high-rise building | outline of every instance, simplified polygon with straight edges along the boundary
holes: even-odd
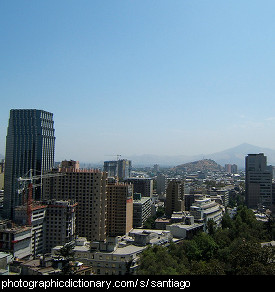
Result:
[[[246,188],[245,192],[246,196],[246,205],[250,208],[256,208],[260,206],[272,206],[272,183],[273,171],[271,166],[267,166],[267,157],[262,153],[258,154],[248,154],[245,159],[245,180]]]
[[[105,161],[104,163],[103,170],[108,173],[108,177],[117,177],[120,179],[126,179],[130,177],[131,176],[132,164],[130,160],[124,159],[119,159],[121,160],[113,161]]]
[[[175,212],[184,211],[185,209],[184,196],[184,184],[181,180],[175,179],[171,179],[168,184],[166,192],[165,211],[167,217],[171,217],[172,213]]]
[[[153,179],[149,178],[138,178],[134,177],[136,178],[131,178],[125,179],[125,182],[130,183],[133,185],[133,192],[136,193],[140,193],[142,197],[148,197],[152,198],[153,194]]]
[[[133,227],[133,189],[132,185],[124,183],[114,182],[108,182],[107,189],[107,235],[112,237],[126,235]]]
[[[107,182],[107,174],[96,169],[92,170],[82,169],[75,168],[75,164],[68,168],[63,168],[59,170],[59,174],[64,174],[59,176],[47,177],[43,179],[43,200],[72,200],[77,203],[76,210],[76,235],[87,238],[90,241],[104,241],[106,238],[107,203],[107,192],[106,188]]]
[[[30,109],[11,109],[10,114],[9,123],[7,132],[6,141],[5,173],[4,182],[4,199],[3,216],[10,219],[14,219],[14,208],[21,204],[21,199],[18,193],[18,184],[17,180],[19,177],[27,175],[31,171],[33,175],[41,175],[50,170],[54,164],[54,154],[55,144],[54,127],[53,114],[42,110]],[[41,188],[36,188],[34,195],[34,199],[40,199],[41,195]]]

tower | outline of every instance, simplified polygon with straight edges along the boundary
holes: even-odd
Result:
[[[256,208],[259,206],[272,206],[272,178],[273,174],[272,167],[267,165],[267,159],[262,152],[258,154],[248,154],[245,159],[245,168],[246,198],[246,205],[250,208]]]
[[[55,142],[54,129],[53,114],[42,110],[32,109],[11,109],[6,139],[5,175],[4,180],[4,202],[3,215],[5,218],[14,219],[14,208],[21,204],[21,199],[17,192],[18,188],[18,178],[25,175],[31,170],[33,175],[41,175],[51,169],[54,164],[54,156]],[[35,199],[40,199],[41,193],[41,188],[37,188],[33,195]]]

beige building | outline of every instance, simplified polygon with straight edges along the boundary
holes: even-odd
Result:
[[[166,203],[165,201],[166,216],[170,218],[173,212],[185,211],[184,198],[184,184],[181,180],[175,179],[171,179],[168,184],[166,192]]]
[[[64,175],[51,177],[43,179],[43,196],[44,200],[49,200],[53,199],[60,200],[72,200],[77,203],[76,212],[76,234],[85,237],[89,240],[106,240],[107,204],[107,192],[106,188],[107,182],[107,173],[97,170],[82,170],[73,166],[70,168],[63,168],[58,171]]]
[[[107,236],[120,236],[124,235],[130,231],[133,227],[133,190],[132,185],[124,183],[113,182],[115,183],[108,183],[107,188]]]

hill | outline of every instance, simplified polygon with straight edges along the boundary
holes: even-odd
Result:
[[[275,150],[267,148],[260,147],[245,143],[244,143],[235,147],[224,150],[223,151],[210,154],[202,154],[193,156],[181,155],[173,155],[169,156],[153,155],[148,154],[144,155],[137,155],[126,158],[132,161],[134,166],[151,166],[155,164],[158,164],[162,166],[168,166],[172,167],[178,165],[194,161],[200,161],[203,157],[214,161],[222,166],[226,164],[234,164],[238,165],[238,168],[241,169],[245,167],[245,155],[250,154],[264,153],[267,157],[267,163],[275,166]]]
[[[204,172],[213,171],[220,171],[222,168],[222,166],[218,164],[213,160],[209,159],[202,159],[204,160],[200,160],[183,164],[179,165],[174,168],[176,170],[184,170],[188,172],[195,172],[200,171]]]
[[[224,166],[226,164],[234,164],[238,165],[239,168],[244,168],[245,166],[245,156],[247,156],[247,154],[253,154],[264,153],[267,158],[267,163],[273,165],[275,165],[275,150],[274,150],[267,148],[260,147],[245,143],[242,144],[237,146],[226,150],[208,155],[207,154],[207,158],[215,160],[218,163]]]

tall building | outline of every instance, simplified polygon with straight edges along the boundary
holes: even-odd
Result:
[[[150,199],[153,195],[153,179],[149,178],[129,178],[124,180],[126,181],[124,182],[131,183],[133,186],[133,192],[135,193],[139,193],[143,196],[141,197],[150,197]]]
[[[62,201],[52,200],[47,203],[46,213],[45,220],[45,243],[44,241],[45,248],[45,252],[50,253],[52,248],[58,245],[63,245],[72,241],[75,237],[75,212],[77,204],[72,201]]]
[[[43,200],[50,200],[54,199],[59,200],[72,200],[77,203],[76,210],[76,234],[82,237],[86,237],[89,241],[104,241],[106,238],[107,203],[107,192],[106,188],[107,182],[107,174],[98,170],[91,170],[75,168],[75,164],[68,168],[63,168],[59,170],[59,173],[64,175],[49,177],[43,179]]]
[[[53,114],[42,110],[30,109],[11,109],[10,114],[9,123],[7,132],[6,141],[5,173],[4,180],[4,199],[3,216],[10,219],[14,219],[14,208],[21,204],[21,199],[17,192],[18,188],[18,178],[27,174],[32,170],[32,175],[40,175],[46,172],[52,168],[54,164],[54,156],[55,142],[54,129]],[[36,199],[40,199],[41,193],[41,189],[37,187],[34,198]]]
[[[245,159],[245,179],[246,189],[245,193],[246,197],[246,205],[250,208],[256,208],[260,206],[272,206],[272,183],[273,171],[271,166],[267,166],[267,157],[262,153],[258,154],[248,154]]]
[[[168,184],[166,192],[165,212],[167,217],[171,217],[172,213],[175,212],[183,211],[185,210],[184,195],[184,184],[181,180],[175,179],[171,179]]]
[[[126,235],[133,227],[133,189],[132,185],[124,183],[115,182],[109,183],[108,181],[107,190],[107,235],[112,237]]]
[[[130,160],[124,159],[119,159],[121,160],[113,161],[105,161],[104,163],[103,170],[108,173],[108,177],[117,177],[120,179],[126,179],[130,177],[131,176],[132,164]]]

